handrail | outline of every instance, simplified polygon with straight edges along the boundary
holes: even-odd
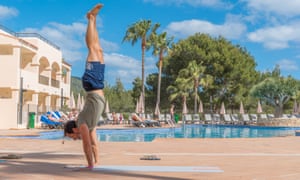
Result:
[[[56,45],[45,38],[39,34],[37,33],[16,33],[16,36],[19,37],[35,37],[47,43],[51,46],[58,50],[60,50],[60,48]]]
[[[60,50],[60,47],[59,47],[42,36],[40,34],[36,33],[17,33],[4,26],[0,24],[0,29],[1,29],[8,33],[13,35],[13,36],[21,38],[24,37],[35,37],[45,42],[51,46],[58,50]]]
[[[0,24],[0,29],[1,29],[7,32],[8,33],[13,35],[16,36],[16,33],[15,32]]]

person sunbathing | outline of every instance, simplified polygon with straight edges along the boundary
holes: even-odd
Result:
[[[48,111],[47,114],[46,113],[48,119],[54,122],[64,122],[65,120],[61,118],[57,117],[55,117],[52,113]]]
[[[75,120],[76,121],[78,117],[79,112],[78,111],[76,108],[72,108],[71,112],[68,113],[68,119],[71,120]]]
[[[145,125],[142,119],[135,113],[133,113],[131,117],[131,119],[136,123],[134,124],[140,127],[145,127]]]
[[[139,117],[135,112],[133,115],[132,113],[132,120],[139,122],[145,126],[152,127],[156,126],[160,126],[159,121],[147,119]]]

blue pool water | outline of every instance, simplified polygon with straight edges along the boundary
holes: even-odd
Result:
[[[295,130],[300,130],[300,127],[295,128],[291,127],[271,127],[249,126],[223,125],[187,125],[176,128],[148,128],[126,129],[105,129],[97,130],[98,139],[101,141],[114,142],[150,142],[156,138],[254,138],[270,137],[295,136]],[[41,133],[40,137],[29,137],[27,138],[50,139],[63,139],[63,131],[53,131],[51,132],[45,132]]]

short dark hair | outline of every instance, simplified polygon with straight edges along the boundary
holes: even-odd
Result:
[[[74,133],[73,130],[73,128],[77,128],[77,125],[75,121],[73,120],[71,120],[67,122],[64,126],[64,136],[66,136],[67,132],[69,134]]]

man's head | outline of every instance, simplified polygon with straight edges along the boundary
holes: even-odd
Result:
[[[81,137],[79,131],[79,130],[75,121],[73,120],[69,121],[64,125],[64,136],[66,136],[75,140],[77,139],[81,139]]]

